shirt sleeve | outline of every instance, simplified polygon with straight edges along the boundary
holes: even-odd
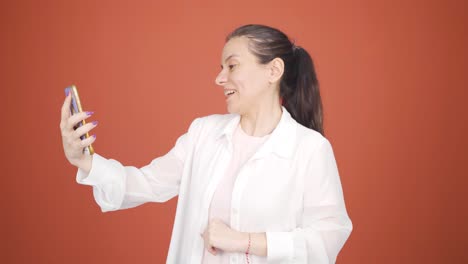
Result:
[[[315,263],[322,264],[335,263],[338,254],[341,249],[348,238],[353,228],[352,223],[346,211],[340,178],[332,147],[329,141],[324,138],[308,165],[308,175],[306,175],[304,182],[303,211],[300,225],[291,231],[285,232],[267,232],[267,263]]]
[[[183,173],[184,164],[187,154],[191,149],[193,145],[193,136],[200,122],[200,118],[196,118],[191,124],[187,132],[179,137],[176,141],[175,146],[166,154],[160,157],[154,159],[148,164],[139,168],[132,166],[124,166],[119,161],[112,159],[108,159],[96,153],[93,154],[92,161],[92,166],[88,174],[79,167],[76,176],[76,181],[80,184],[93,186],[93,195],[102,212],[113,211],[135,207],[147,202],[164,202],[178,195],[179,187]]]

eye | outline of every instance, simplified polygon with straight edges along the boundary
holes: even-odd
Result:
[[[228,67],[232,70],[234,67],[235,66],[237,65],[229,65]]]

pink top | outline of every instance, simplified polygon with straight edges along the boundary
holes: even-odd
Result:
[[[271,134],[261,137],[250,136],[243,131],[239,123],[233,135],[233,156],[225,174],[218,185],[213,197],[210,205],[209,220],[213,218],[219,218],[230,227],[230,218],[231,200],[232,192],[239,168],[253,155],[260,146]],[[202,261],[203,264],[229,264],[230,252],[225,252],[218,250],[217,255],[213,255],[205,249]]]

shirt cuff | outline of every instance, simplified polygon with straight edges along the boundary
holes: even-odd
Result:
[[[293,260],[294,251],[293,240],[293,236],[292,232],[266,232],[267,244],[267,261],[269,264],[280,263],[288,263]]]
[[[92,156],[92,165],[89,173],[80,168],[78,168],[76,176],[76,182],[80,184],[93,186],[106,183],[111,181],[111,176],[108,171],[109,169],[108,160],[95,152]]]

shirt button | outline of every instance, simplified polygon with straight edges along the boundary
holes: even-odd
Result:
[[[237,215],[238,211],[236,208],[233,208],[232,213],[235,215]]]

